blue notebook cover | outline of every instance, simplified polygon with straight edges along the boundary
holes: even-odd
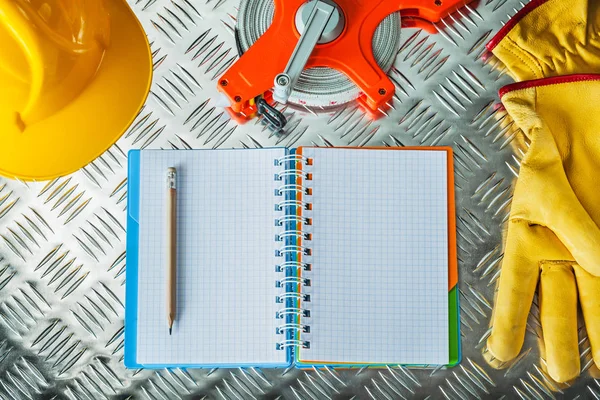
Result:
[[[141,368],[142,366],[136,362],[137,349],[137,328],[138,296],[137,284],[138,280],[138,248],[139,226],[139,198],[140,176],[140,150],[131,150],[128,154],[128,188],[127,219],[127,227],[126,270],[126,287],[125,310],[125,324],[124,363],[127,368]]]
[[[234,364],[159,364],[145,365],[137,362],[138,290],[139,249],[138,244],[139,239],[140,195],[140,150],[131,150],[128,154],[128,193],[126,267],[125,327],[124,363],[127,368],[141,368],[156,369],[180,367],[185,368],[231,368],[248,367],[271,368],[286,368],[293,364],[293,347],[282,349],[286,354],[286,362],[261,364],[253,363],[242,364],[238,363]],[[285,177],[285,184],[293,184],[293,176]],[[285,318],[285,323],[292,323],[293,317],[289,315]],[[292,340],[292,335],[288,332],[285,337]],[[197,151],[226,151],[224,150],[193,150]],[[249,149],[236,149],[236,151],[252,151]],[[283,149],[286,155],[290,154],[289,149]],[[287,300],[286,306],[291,306],[291,300]],[[291,259],[292,255],[286,255],[286,259]],[[294,198],[287,194],[286,199]]]

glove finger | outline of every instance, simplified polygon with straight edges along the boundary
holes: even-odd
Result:
[[[535,292],[539,275],[538,259],[534,248],[532,248],[539,238],[534,231],[544,229],[544,228],[529,227],[526,221],[510,221],[503,264],[500,277],[498,290],[495,302],[492,320],[492,330],[487,342],[488,351],[498,360],[505,362],[511,360],[517,356],[520,351],[524,341],[527,320]]]
[[[544,264],[542,268],[540,283],[540,317],[545,345],[547,368],[549,374],[556,382],[566,382],[577,377],[580,373],[580,365],[577,328],[577,291],[574,276],[570,265],[562,264]]]
[[[593,276],[578,265],[575,265],[574,268],[577,281],[577,285],[579,293],[579,299],[586,326],[588,336],[591,346],[592,353],[595,364],[600,368],[600,277]]]

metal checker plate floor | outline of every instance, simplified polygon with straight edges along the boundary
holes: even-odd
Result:
[[[154,82],[147,103],[129,131],[106,154],[75,174],[47,183],[25,183],[0,179],[0,399],[62,398],[73,399],[225,399],[284,398],[288,399],[355,398],[367,399],[424,398],[438,399],[521,398],[600,398],[599,372],[593,364],[584,328],[579,329],[583,376],[570,387],[560,387],[546,377],[538,348],[540,331],[535,304],[529,323],[527,340],[520,357],[502,370],[491,369],[483,359],[494,291],[502,260],[502,229],[506,224],[521,153],[513,150],[514,127],[501,125],[505,113],[497,106],[497,90],[511,80],[494,65],[481,60],[486,41],[524,4],[516,0],[483,0],[446,18],[438,27],[440,34],[433,36],[418,30],[404,30],[401,49],[391,75],[399,89],[388,117],[371,122],[352,105],[326,116],[287,109],[290,124],[284,136],[272,136],[258,121],[237,127],[216,104],[216,78],[237,59],[233,31],[238,0],[131,0],[131,4],[149,35],[154,57]],[[259,147],[276,145],[295,147],[301,145],[344,146],[449,145],[455,148],[460,275],[463,363],[454,369],[418,370],[399,367],[381,370],[262,370],[258,369],[131,371],[122,367],[125,257],[126,155],[130,148],[182,148]]]

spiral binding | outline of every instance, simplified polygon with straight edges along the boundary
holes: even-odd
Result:
[[[305,301],[310,301],[310,295],[307,294],[295,293],[286,292],[286,293],[277,296],[277,303],[283,303],[287,299],[293,299]]]
[[[285,200],[276,204],[276,208],[275,206],[276,211],[283,211],[285,207],[300,207],[306,210],[310,210],[311,206],[311,203],[308,203],[297,200]]]
[[[312,161],[312,160],[299,154],[291,154],[284,156],[275,160],[275,165],[278,166],[286,166],[287,163],[292,162],[301,162],[305,165],[310,165]]]
[[[276,189],[276,196],[281,196],[285,193],[299,193],[310,194],[310,189],[304,186],[296,184],[285,184]]]
[[[299,168],[299,164],[312,165],[312,160],[299,154],[290,154],[275,160],[275,166],[283,169],[274,174],[274,180],[282,183],[275,191],[275,196],[282,199],[275,204],[275,211],[280,211],[284,214],[274,220],[275,225],[282,228],[281,232],[276,233],[275,242],[281,242],[280,248],[276,250],[275,255],[283,260],[276,267],[276,272],[281,273],[282,277],[276,281],[276,287],[283,289],[283,293],[277,295],[275,301],[283,307],[277,311],[276,318],[282,321],[276,329],[276,334],[285,336],[277,345],[277,350],[289,350],[294,351],[298,348],[310,348],[310,342],[301,338],[301,334],[310,333],[310,326],[300,322],[300,318],[310,317],[310,310],[305,307],[305,303],[309,303],[311,299],[309,294],[301,293],[299,288],[311,286],[311,282],[309,278],[299,276],[300,271],[310,272],[312,268],[311,264],[302,261],[300,256],[311,256],[311,248],[306,246],[304,242],[312,240],[311,234],[298,228],[298,224],[307,225],[312,225],[311,219],[299,215],[299,210],[312,210],[312,204],[306,201],[297,199],[297,194],[306,195],[312,194],[310,188],[298,183],[298,178],[305,180],[310,180],[312,176]],[[298,244],[298,239],[302,240],[302,245]]]
[[[310,240],[312,239],[312,235],[310,233],[299,230],[290,230],[288,231],[286,230],[276,236],[276,241],[284,241],[285,239],[290,237],[295,238],[300,237],[304,239],[305,240]]]
[[[311,264],[307,263],[303,263],[295,261],[290,261],[292,262],[285,262],[276,266],[276,272],[284,272],[288,270],[292,270],[292,272],[295,272],[301,269],[306,271],[310,271],[311,269]]]

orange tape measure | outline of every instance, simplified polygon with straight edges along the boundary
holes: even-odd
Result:
[[[384,71],[379,67],[374,57],[372,43],[375,32],[380,23],[389,15],[398,11],[402,12],[402,27],[418,27],[435,34],[436,29],[433,23],[468,3],[470,0],[328,0],[327,2],[336,6],[339,13],[343,14],[344,26],[338,37],[330,42],[316,45],[306,63],[305,68],[328,67],[344,73],[361,91],[358,101],[366,111],[374,116],[380,113],[393,98],[395,91],[395,86]],[[274,0],[275,10],[272,24],[266,31],[225,73],[219,80],[218,88],[228,99],[231,105],[229,112],[239,122],[243,122],[256,116],[258,109],[255,99],[262,96],[269,104],[273,102],[271,93],[275,78],[283,72],[294,53],[301,36],[297,24],[297,17],[307,0]]]

